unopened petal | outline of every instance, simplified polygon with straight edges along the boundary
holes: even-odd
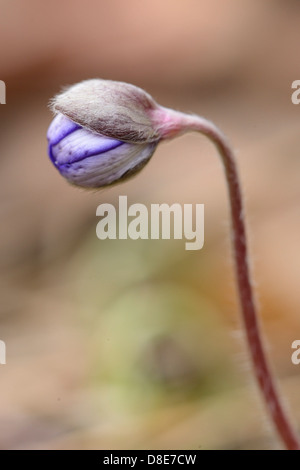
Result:
[[[71,183],[79,186],[91,188],[97,188],[115,183],[132,175],[141,169],[146,164],[153,154],[159,142],[139,144],[128,143],[92,132],[76,124],[59,113],[54,119],[49,128],[47,135],[49,142],[49,154],[52,161],[61,174]]]
[[[57,144],[52,146],[52,153],[55,160],[55,164],[59,166],[65,163],[71,163],[83,160],[85,158],[104,153],[114,149],[124,144],[123,142],[93,133],[83,128],[79,128],[65,137]]]
[[[109,185],[117,182],[122,179],[131,176],[143,168],[155,151],[157,143],[140,145],[130,144],[124,143],[123,145],[109,151],[88,157],[80,161],[76,161],[72,163],[67,163],[59,165],[59,170],[64,177],[70,182],[76,185],[91,188],[97,188]]]

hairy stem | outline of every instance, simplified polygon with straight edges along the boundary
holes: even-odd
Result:
[[[162,127],[162,133],[165,138],[173,137],[179,133],[191,130],[197,131],[208,137],[216,146],[220,154],[224,167],[229,193],[233,239],[232,239],[238,291],[244,325],[249,349],[255,375],[271,419],[287,449],[292,450],[300,450],[300,443],[296,433],[285,410],[279,394],[276,387],[272,372],[265,353],[257,314],[248,262],[248,255],[242,194],[234,154],[226,138],[214,124],[201,117],[186,115],[169,110],[164,114],[165,118]]]

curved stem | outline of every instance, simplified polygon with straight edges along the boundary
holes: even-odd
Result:
[[[256,378],[272,421],[287,449],[292,450],[300,450],[300,443],[296,433],[285,410],[276,386],[265,352],[256,310],[248,261],[248,255],[242,197],[237,168],[233,152],[226,138],[218,128],[212,123],[203,118],[196,116],[191,116],[165,109],[165,118],[161,127],[163,138],[174,137],[178,133],[193,130],[198,131],[207,136],[216,146],[220,154],[224,167],[229,193],[233,239],[233,247],[238,290],[241,308],[249,350]]]

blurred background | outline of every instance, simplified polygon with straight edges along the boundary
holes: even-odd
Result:
[[[300,337],[299,247],[300,209],[299,108],[291,103],[291,83],[300,77],[298,46],[300,39],[300,2],[296,0],[184,0],[70,1],[0,0],[0,79],[7,83],[7,105],[0,105],[0,182],[1,204],[0,261],[0,339],[7,343],[7,364],[0,367],[0,449],[258,449],[281,448],[269,424],[252,376],[239,316],[231,256],[227,193],[219,159],[211,143],[195,133],[161,145],[140,176],[114,188],[90,193],[67,185],[47,157],[46,132],[52,118],[46,104],[65,85],[95,77],[126,81],[146,89],[162,105],[208,117],[226,133],[235,147],[244,191],[252,263],[260,312],[270,358],[295,422],[300,424],[300,367],[291,363],[291,343]],[[96,238],[96,207],[105,201],[117,205],[119,195],[127,195],[129,203],[205,203],[205,245],[201,251],[184,251],[184,241],[101,241]]]

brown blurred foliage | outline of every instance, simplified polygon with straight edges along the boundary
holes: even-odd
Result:
[[[296,0],[212,0],[160,1],[116,0],[9,1],[0,0],[0,78],[7,84],[7,104],[0,106],[1,191],[0,281],[0,338],[7,344],[7,364],[0,367],[0,447],[37,449],[138,448],[154,449],[165,448],[267,448],[280,446],[270,429],[253,383],[240,326],[231,261],[227,196],[222,171],[214,148],[203,138],[192,134],[161,146],[138,178],[106,191],[86,193],[67,185],[48,161],[45,135],[51,116],[46,103],[64,85],[94,77],[128,81],[145,88],[163,105],[207,116],[223,129],[235,146],[245,195],[250,244],[263,327],[268,340],[269,352],[296,421],[300,424],[299,367],[291,364],[291,342],[300,337],[299,249],[300,217],[299,108],[291,103],[291,82],[300,78],[298,54],[300,6]],[[117,204],[119,194],[127,195],[130,203],[205,203],[205,247],[200,252],[185,252],[183,242],[98,241],[95,234],[97,205],[106,201]]]

